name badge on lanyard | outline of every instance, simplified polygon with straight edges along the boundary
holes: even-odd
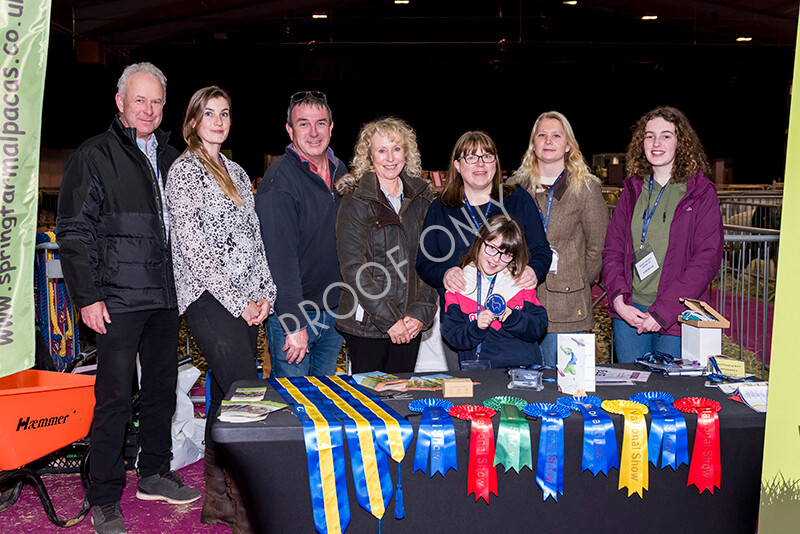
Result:
[[[652,175],[649,184],[648,204],[643,215],[643,227],[639,250],[635,251],[634,255],[635,261],[634,266],[640,280],[644,280],[660,268],[652,248],[649,243],[645,243],[648,229],[653,216],[667,186],[662,187],[653,205],[652,209],[650,209],[650,201],[652,195],[654,180]]]
[[[546,215],[542,210],[534,194],[534,200],[541,217],[545,234],[547,234],[548,230],[551,211],[554,195],[554,190],[556,185],[561,179],[563,175],[563,171],[557,178],[549,189],[548,201]],[[557,250],[551,245],[552,256],[551,263],[549,270],[549,273],[553,274],[557,274],[558,270],[558,264],[559,258]]]
[[[481,361],[480,356],[483,343],[479,343],[476,349],[476,358],[472,360],[464,360],[460,362],[462,370],[479,370],[492,369],[491,360],[483,359]],[[477,293],[476,298],[477,310],[477,314],[481,313],[484,307],[484,303],[481,297],[481,288],[482,274],[479,270],[477,273]],[[487,301],[489,301],[497,276],[496,274],[491,280],[487,293]],[[487,329],[492,327],[487,325]]]

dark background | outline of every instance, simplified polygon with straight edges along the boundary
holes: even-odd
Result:
[[[583,2],[568,7],[557,1],[412,0],[409,6],[396,6],[390,1],[318,2],[212,2],[142,1],[138,8],[121,9],[127,3],[54,0],[44,103],[42,147],[70,149],[107,128],[115,111],[116,81],[126,63],[149,60],[161,68],[169,80],[163,128],[174,132],[172,144],[184,148],[178,133],[186,103],[196,89],[215,83],[229,90],[233,100],[233,129],[226,146],[253,178],[262,174],[265,154],[280,154],[289,140],[284,127],[289,95],[299,90],[313,89],[327,92],[335,124],[331,146],[340,158],[349,162],[360,124],[389,113],[407,120],[417,131],[425,169],[445,170],[454,141],[467,129],[484,129],[497,141],[503,168],[512,172],[520,163],[535,117],[553,108],[569,117],[588,162],[595,153],[625,152],[632,125],[645,111],[664,103],[684,110],[697,130],[711,159],[729,159],[735,183],[767,183],[783,177],[798,1],[705,2],[688,0]],[[98,62],[81,64],[76,60],[85,44],[99,47]],[[648,10],[659,13],[658,21],[644,22],[639,17]],[[310,14],[320,8],[330,15],[327,20],[312,20]],[[736,43],[738,34],[755,36],[751,43]]]

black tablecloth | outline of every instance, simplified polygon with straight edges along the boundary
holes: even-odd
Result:
[[[416,436],[402,464],[406,519],[394,520],[394,498],[383,517],[381,532],[480,532],[622,532],[629,530],[648,532],[755,532],[758,510],[765,416],[727,398],[716,388],[704,388],[705,378],[664,377],[653,374],[646,383],[631,386],[601,387],[593,394],[604,399],[625,399],[639,391],[667,391],[676,398],[702,396],[719,401],[723,407],[719,414],[722,464],[721,488],[699,494],[696,486],[687,486],[688,467],[659,469],[649,465],[649,489],[642,498],[618,489],[619,471],[593,476],[589,471],[581,472],[583,420],[577,411],[565,420],[564,495],[543,502],[541,489],[535,483],[535,473],[525,468],[520,474],[498,467],[498,496],[491,495],[489,504],[466,493],[470,422],[454,419],[458,453],[458,471],[450,470],[445,477],[412,471],[419,416],[410,415]],[[307,463],[301,424],[290,408],[270,414],[266,421],[246,424],[216,423],[212,435],[230,459],[243,490],[257,532],[315,532],[309,490]],[[506,373],[496,370],[457,373],[477,381],[472,398],[448,399],[457,404],[479,404],[495,395],[514,395],[532,402],[554,402],[561,395],[553,383],[540,392],[508,390]],[[348,459],[347,474],[351,513],[350,533],[378,532],[377,520],[358,506]],[[541,421],[530,421],[534,472]],[[696,427],[696,415],[686,414],[691,457]],[[403,416],[409,416],[408,401],[386,401]],[[623,416],[612,415],[621,451]],[[237,387],[262,387],[265,381],[244,381],[233,384],[229,397]],[[416,398],[441,397],[441,392],[412,392]],[[269,388],[265,399],[283,402],[277,392]],[[397,465],[390,460],[392,477],[396,484]],[[493,419],[496,433],[500,418],[497,414]]]

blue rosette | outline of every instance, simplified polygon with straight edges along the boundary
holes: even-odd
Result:
[[[443,477],[450,468],[457,470],[457,461],[455,432],[452,420],[448,413],[449,409],[454,406],[452,402],[446,400],[434,398],[416,399],[408,404],[408,410],[415,412],[421,412],[421,416],[416,445],[413,472],[420,470],[426,471],[430,457],[430,477],[439,472]]]
[[[584,420],[582,462],[581,471],[590,470],[594,476],[601,472],[605,475],[613,468],[619,468],[618,448],[613,420],[600,407],[602,400],[595,396],[577,396],[575,397],[562,397],[557,399],[558,403],[565,406],[574,411],[579,411]]]
[[[543,492],[543,501],[552,496],[556,502],[559,493],[563,495],[564,444],[563,419],[570,416],[570,409],[562,404],[552,403],[533,403],[527,405],[523,411],[526,415],[541,418],[542,422],[540,434],[537,463],[536,482]]]
[[[658,466],[659,452],[661,455],[661,469],[669,465],[674,471],[682,464],[689,465],[687,428],[684,416],[672,404],[676,401],[670,393],[659,391],[648,391],[634,394],[630,396],[630,400],[644,404],[650,409],[651,425],[648,440],[648,459],[654,466]]]

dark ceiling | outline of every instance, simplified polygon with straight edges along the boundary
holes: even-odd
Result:
[[[716,44],[730,44],[739,36],[749,36],[758,45],[794,45],[799,2],[792,0],[697,1],[693,0],[579,0],[573,6],[559,0],[411,0],[405,5],[397,5],[391,0],[361,0],[322,2],[312,0],[274,1],[230,0],[141,0],[135,1],[53,0],[53,27],[80,40],[98,41],[115,53],[126,54],[141,46],[151,44],[192,44],[205,39],[238,40],[256,44],[274,43],[307,45],[311,40],[321,44],[375,44],[402,43],[410,45],[496,43],[502,38],[511,43]],[[322,20],[311,18],[314,13],[324,13],[329,18]],[[657,15],[656,21],[641,21],[643,15]]]
[[[444,168],[452,142],[466,129],[483,128],[496,137],[507,168],[517,167],[535,116],[550,108],[562,110],[572,121],[585,154],[625,151],[631,125],[645,110],[664,103],[684,108],[700,133],[712,158],[730,159],[740,182],[770,181],[782,174],[799,0],[635,0],[579,1],[573,6],[558,0],[409,0],[408,5],[395,5],[393,0],[292,1],[214,0],[53,0],[43,142],[55,147],[70,148],[107,125],[113,111],[113,86],[124,63],[147,60],[160,66],[170,80],[170,97],[163,125],[179,131],[182,108],[195,89],[215,82],[231,90],[237,120],[229,144],[250,174],[260,175],[264,153],[280,153],[287,139],[282,125],[288,95],[302,88],[328,91],[335,115],[334,149],[348,161],[359,125],[381,114],[398,114],[418,129],[425,168]],[[62,99],[87,99],[97,103],[77,122]],[[753,152],[743,121],[760,121],[761,154]],[[60,128],[67,120],[74,125],[66,136]],[[327,19],[312,19],[314,13],[326,13]],[[657,20],[643,21],[642,15],[657,15]],[[737,37],[751,37],[751,42],[736,42]]]

